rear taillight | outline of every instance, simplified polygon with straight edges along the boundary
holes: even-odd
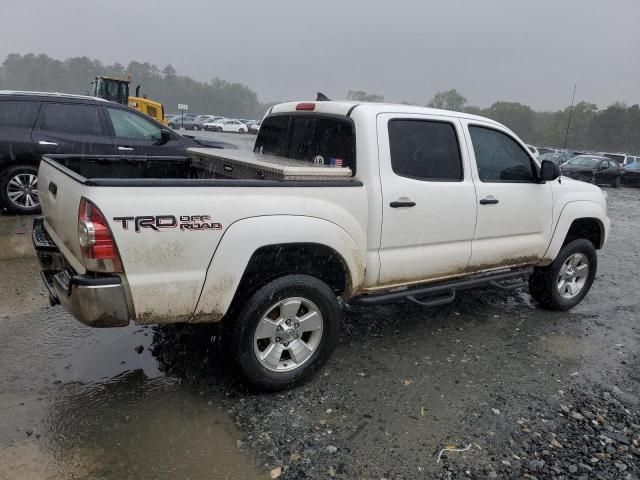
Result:
[[[78,215],[78,234],[81,251],[84,263],[87,270],[97,272],[123,272],[122,265],[116,245],[109,227],[104,216],[96,206],[90,201],[81,197]]]

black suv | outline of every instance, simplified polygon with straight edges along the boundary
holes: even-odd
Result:
[[[37,213],[40,208],[37,187],[37,173],[41,155],[59,153],[69,154],[110,155],[184,156],[188,147],[204,146],[218,148],[237,148],[229,143],[200,140],[180,135],[145,115],[131,108],[93,97],[52,93],[0,91],[0,207],[16,213]]]

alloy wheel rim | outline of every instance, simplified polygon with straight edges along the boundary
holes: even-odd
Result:
[[[12,177],[7,184],[6,191],[8,198],[13,204],[21,208],[33,208],[39,205],[39,199],[37,187],[37,175],[30,173],[21,173]]]
[[[571,299],[577,296],[583,289],[589,274],[589,263],[586,255],[579,253],[575,253],[566,259],[560,270],[557,281],[557,288],[560,296],[566,299]]]
[[[323,332],[323,320],[319,308],[310,300],[300,297],[291,297],[280,301],[269,307],[261,318],[255,330],[253,339],[254,351],[259,363],[266,369],[276,372],[285,372],[297,369],[308,361],[313,355],[320,344]]]

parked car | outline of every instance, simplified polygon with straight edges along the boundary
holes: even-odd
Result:
[[[217,124],[217,131],[222,132],[247,133],[248,132],[248,128],[245,124],[238,120],[229,119],[221,122]]]
[[[543,153],[537,157],[539,161],[549,160],[553,162],[558,165],[562,165],[574,157],[570,153],[565,153],[559,152],[561,153]]]
[[[533,155],[533,156],[537,158],[540,154],[540,153],[537,147],[532,145],[527,144],[526,146]]]
[[[619,164],[615,161],[603,156],[583,155],[578,155],[561,166],[561,171],[564,176],[594,184],[607,184],[615,188],[620,187],[622,174]]]
[[[603,248],[610,230],[605,193],[598,187],[568,179],[558,182],[559,168],[549,160],[539,164],[515,133],[493,120],[468,114],[401,105],[325,101],[275,105],[263,122],[253,152],[191,149],[191,160],[169,158],[143,164],[144,170],[131,158],[84,162],[77,158],[43,158],[40,170],[43,194],[47,185],[57,185],[57,195],[42,195],[45,220],[35,220],[33,239],[52,304],[59,302],[79,320],[94,327],[177,322],[222,322],[220,331],[227,358],[247,381],[266,389],[283,389],[322,366],[330,358],[340,331],[340,302],[372,306],[404,299],[425,306],[452,303],[458,291],[483,285],[506,286],[527,278],[532,297],[543,307],[565,311],[583,300],[596,276],[597,250]]]
[[[156,156],[165,155],[186,155],[186,149],[193,146],[210,146],[218,148],[236,148],[229,143],[198,140],[179,135],[147,116],[131,108],[94,97],[34,92],[0,91],[0,207],[16,213],[36,213],[40,207],[37,172],[41,156],[45,154],[58,154],[112,155],[116,154]]]
[[[623,167],[635,161],[637,157],[630,155],[622,153],[602,153],[601,155],[608,158],[616,161]]]
[[[221,122],[226,120],[226,118],[222,117],[214,117],[213,119],[209,121],[202,124],[204,130],[209,131],[218,131],[218,126]]]
[[[624,173],[622,177],[622,181],[623,185],[640,187],[640,157],[635,157],[637,158],[634,162],[627,164],[624,168]]]
[[[177,115],[179,116],[174,117],[168,121],[168,126],[174,130],[178,130],[183,128],[186,130],[199,130],[201,125],[197,120],[197,116],[184,116],[184,119],[181,115]]]
[[[252,134],[258,135],[261,124],[260,120],[255,122],[248,125],[248,132]]]

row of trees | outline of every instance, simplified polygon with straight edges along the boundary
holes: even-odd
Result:
[[[640,107],[637,103],[631,106],[616,102],[604,109],[599,109],[594,103],[581,102],[573,107],[567,139],[567,147],[578,150],[607,151],[616,151],[640,154]],[[542,146],[563,147],[569,123],[570,107],[554,112],[538,112],[526,105],[516,102],[499,101],[487,108],[480,108],[469,104],[466,98],[455,89],[436,93],[426,106],[442,109],[465,112],[488,117],[506,125],[529,143]],[[347,98],[357,101],[384,101],[384,96],[360,91],[350,91]]]
[[[42,54],[9,54],[0,67],[0,89],[51,91],[79,94],[87,94],[90,90],[90,85],[96,76],[101,75],[122,78],[131,77],[131,94],[134,95],[136,85],[141,85],[140,93],[163,103],[167,112],[176,112],[178,103],[186,103],[198,113],[214,113],[230,117],[249,118],[257,118],[263,115],[267,107],[258,101],[257,94],[244,85],[216,78],[208,82],[201,82],[180,74],[169,64],[161,70],[156,65],[132,61],[126,67],[122,64],[104,65],[98,60],[93,60],[87,57],[74,57],[61,61]]]
[[[143,94],[162,102],[169,113],[175,111],[178,103],[188,103],[196,113],[215,113],[230,117],[257,118],[262,116],[268,106],[259,101],[256,94],[246,86],[216,78],[204,83],[178,73],[170,64],[160,70],[156,65],[132,61],[126,67],[121,64],[106,65],[86,57],[74,57],[61,61],[42,54],[9,54],[0,67],[0,89],[55,91],[84,94],[89,91],[91,82],[98,74],[132,79],[132,94],[139,83]],[[630,107],[619,102],[600,110],[594,103],[580,102],[573,109],[567,145],[571,149],[640,153],[640,106],[635,104]],[[487,108],[480,108],[469,104],[466,98],[456,89],[436,93],[427,106],[477,114],[494,119],[510,127],[526,141],[536,145],[563,146],[569,117],[569,108],[554,112],[538,112],[526,105],[516,102],[499,101]],[[347,93],[347,99],[363,102],[383,102],[385,96],[353,89]]]
[[[466,98],[454,89],[447,91],[437,93],[428,104],[428,106],[466,112],[486,116],[506,125],[528,142],[537,145],[560,147],[564,145],[570,114],[571,120],[567,138],[567,146],[574,149],[600,151],[619,151],[631,153],[640,153],[640,106],[636,104],[629,106],[617,102],[601,110],[595,104],[587,102],[579,102],[570,113],[570,107],[554,112],[536,112],[529,106],[516,102],[499,101],[484,109],[469,105]]]

